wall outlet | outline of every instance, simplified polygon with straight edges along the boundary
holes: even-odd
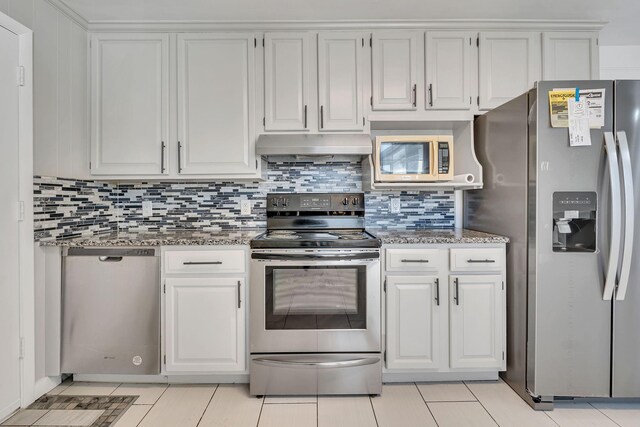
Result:
[[[152,201],[143,201],[142,204],[142,213],[143,217],[151,217],[153,214],[153,206]]]
[[[250,215],[251,213],[252,208],[252,204],[250,200],[242,200],[241,203],[241,215]]]
[[[390,201],[390,212],[393,213],[399,213],[401,209],[400,198],[396,197],[397,198],[391,198]]]

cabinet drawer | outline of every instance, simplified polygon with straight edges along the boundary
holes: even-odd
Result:
[[[436,272],[439,268],[443,254],[441,250],[435,249],[386,249],[386,271],[429,271]]]
[[[189,274],[194,273],[198,274],[225,273],[241,273],[245,271],[245,252],[239,249],[237,250],[205,250],[168,251],[165,253],[164,266],[165,274]]]
[[[467,248],[463,249],[450,249],[450,271],[499,271],[503,269],[504,263],[504,259],[503,250],[499,248]]]

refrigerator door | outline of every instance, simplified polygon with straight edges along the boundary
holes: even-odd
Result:
[[[604,283],[609,256],[607,237],[610,232],[606,219],[608,212],[609,172],[602,134],[613,131],[613,85],[611,81],[538,82],[537,113],[530,117],[529,164],[529,238],[527,387],[531,394],[538,396],[606,397],[610,395],[610,357],[612,302],[603,300]],[[569,147],[567,128],[551,128],[548,92],[556,88],[577,88],[584,89],[606,89],[604,128],[591,130],[591,146]]]
[[[631,262],[628,286],[623,300],[617,299],[623,296],[618,292],[614,301],[613,364],[612,397],[640,397],[640,266],[639,262]],[[616,81],[615,86],[615,122],[616,132],[625,132],[631,159],[631,169],[633,181],[634,211],[640,210],[640,81]],[[640,233],[636,224],[634,233],[626,232],[623,238],[632,240],[632,253],[634,257],[640,256]]]

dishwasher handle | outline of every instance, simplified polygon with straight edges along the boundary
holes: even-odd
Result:
[[[98,259],[101,262],[121,262],[123,259],[123,257],[121,256],[99,256]]]
[[[124,247],[117,248],[101,247],[66,247],[63,252],[62,256],[87,256],[98,257],[102,261],[120,261],[115,258],[132,257],[147,257],[158,256],[158,248],[146,248]]]

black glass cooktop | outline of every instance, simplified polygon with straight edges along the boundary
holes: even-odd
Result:
[[[367,232],[362,230],[333,230],[307,230],[303,231],[295,230],[270,230],[258,236],[251,241],[251,248],[289,248],[310,247],[343,248],[347,247],[360,248],[380,247],[381,243],[379,239]]]

